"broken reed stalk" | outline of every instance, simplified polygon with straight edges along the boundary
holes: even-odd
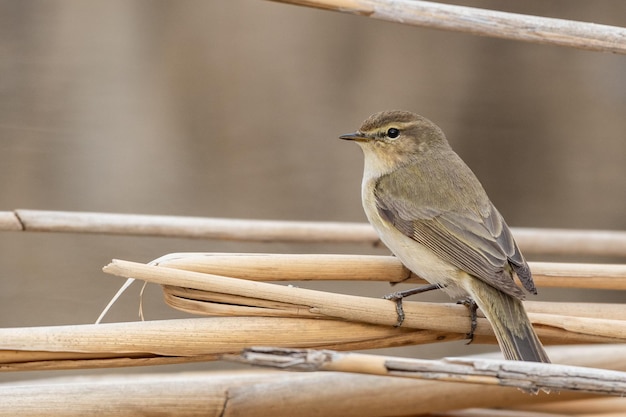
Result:
[[[82,325],[0,329],[0,371],[67,369],[149,365],[216,360],[224,353],[237,353],[247,347],[257,345],[321,348],[341,350],[370,349],[462,339],[463,335],[432,331],[329,320],[261,317],[211,317],[206,318],[180,319],[94,325]]]
[[[151,263],[155,265],[257,281],[305,281],[310,280],[381,281],[393,283],[426,283],[426,281],[411,273],[396,257],[390,256],[315,254],[272,254],[250,253],[173,253],[162,257]],[[626,290],[626,264],[589,264],[529,262],[535,283],[539,287],[552,287]]]
[[[82,233],[212,239],[266,242],[349,243],[378,243],[378,237],[372,227],[365,223],[288,221],[255,220],[170,216],[31,210],[20,209],[9,212],[0,212],[0,230],[12,231]],[[523,252],[528,255],[609,256],[626,257],[626,231],[595,231],[524,228],[512,228],[513,233]]]
[[[289,370],[313,372],[314,371],[326,371],[347,372],[372,375],[394,376],[450,382],[457,382],[514,387],[527,392],[573,390],[596,394],[623,396],[626,394],[626,373],[621,372],[543,363],[466,358],[445,358],[441,360],[428,360],[403,358],[357,353],[343,353],[327,350],[260,348],[247,348],[239,355],[229,357],[234,361],[254,365]]]
[[[240,372],[196,372],[190,373],[84,377],[59,381],[53,380],[15,386],[3,386],[0,392],[0,414],[18,417],[37,415],[76,416],[102,414],[105,406],[108,413],[120,416],[134,416],[139,408],[146,414],[172,414],[189,416],[228,415],[291,417],[296,409],[299,417],[310,417],[322,415],[340,415],[346,417],[372,417],[386,415],[419,415],[445,412],[452,409],[482,408],[498,408],[502,413],[514,409],[566,409],[570,402],[595,401],[598,407],[619,411],[622,404],[612,397],[604,398],[578,392],[564,391],[555,395],[528,395],[516,389],[501,386],[442,382],[337,372],[300,373],[244,371]],[[584,349],[569,347],[549,348],[551,357],[555,362],[578,366],[626,371],[626,350],[621,346],[597,345]],[[68,407],[67,399],[71,399],[71,407]]]
[[[213,300],[220,304],[243,305],[246,309],[244,314],[250,314],[252,307],[258,307],[260,316],[266,310],[274,316],[282,310],[287,310],[288,317],[302,310],[307,318],[312,314],[321,317],[389,326],[393,326],[397,319],[394,302],[388,300],[339,294],[253,281],[202,273],[148,265],[119,260],[115,260],[104,268],[104,272],[123,277],[131,277],[163,285],[203,291],[198,301]],[[623,314],[614,319],[565,316],[545,313],[533,313],[531,304],[528,309],[530,318],[535,325],[538,335],[553,343],[557,340],[563,342],[591,343],[595,342],[614,343],[626,343],[626,321],[620,320]],[[469,316],[466,307],[454,304],[408,302],[404,303],[405,320],[402,327],[465,334],[469,329]],[[479,318],[475,334],[479,336],[493,336],[492,330],[485,318]],[[193,300],[192,293],[182,289],[180,294],[172,294],[183,303],[187,300]]]
[[[626,28],[575,21],[518,14],[462,6],[412,0],[272,0],[281,2],[355,14],[371,18],[424,27],[469,33],[477,35],[543,44],[556,45],[596,51],[603,51],[626,54]]]

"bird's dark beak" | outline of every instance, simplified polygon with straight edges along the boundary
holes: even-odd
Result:
[[[346,134],[339,136],[340,139],[356,141],[365,141],[369,138],[362,133],[358,131],[355,132]]]

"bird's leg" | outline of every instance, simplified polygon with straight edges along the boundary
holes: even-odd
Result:
[[[429,291],[444,288],[437,284],[430,284],[423,286],[402,291],[400,291],[385,295],[383,298],[389,300],[394,301],[396,304],[397,321],[394,327],[400,327],[402,324],[405,318],[402,302],[403,298],[420,293],[428,292]]]
[[[473,341],[474,335],[477,325],[477,312],[478,306],[472,298],[469,297],[464,299],[457,302],[457,304],[462,304],[466,306],[470,312],[471,323],[470,332],[465,335],[468,340],[466,344],[470,345]]]

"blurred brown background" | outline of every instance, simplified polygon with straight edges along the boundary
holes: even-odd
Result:
[[[511,226],[626,230],[626,60],[624,56],[486,38],[387,23],[356,16],[256,0],[219,1],[29,0],[0,2],[0,211],[16,208],[300,220],[365,221],[359,197],[363,156],[357,146],[337,140],[337,135],[355,130],[370,113],[386,109],[408,109],[422,114],[441,125],[455,149],[473,169]],[[0,327],[92,323],[123,281],[99,272],[112,257],[146,262],[169,252],[204,251],[335,253],[388,253],[365,245],[314,245],[252,244],[186,240],[3,232],[0,236]],[[626,27],[626,3],[620,0],[532,1],[465,1],[460,4]],[[402,354],[427,357],[478,352],[482,348],[460,344],[404,349]],[[137,288],[132,289],[113,310],[107,321],[136,320]],[[158,288],[147,290],[146,313],[149,319],[183,316],[163,306]],[[564,294],[558,291],[542,291],[543,299],[567,298],[624,301],[623,293]],[[350,293],[378,296],[390,291],[387,285],[360,286],[336,284],[328,288]],[[2,381],[69,373],[0,374]],[[199,364],[183,369],[199,369],[219,365]],[[447,300],[435,293],[431,299]]]

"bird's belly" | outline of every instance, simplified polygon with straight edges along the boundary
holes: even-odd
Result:
[[[432,284],[437,284],[445,288],[447,292],[453,295],[459,295],[465,293],[457,285],[461,279],[462,271],[441,258],[424,246],[394,229],[386,231],[383,238],[383,233],[379,233],[383,242],[405,266],[418,276],[426,280]]]
[[[437,284],[445,288],[446,292],[453,296],[465,295],[466,291],[459,286],[464,280],[467,275],[462,271],[456,267],[438,256],[432,251],[426,247],[402,233],[391,224],[381,218],[378,212],[366,209],[366,216],[377,232],[381,240],[405,266],[418,276],[426,280],[432,284]],[[365,203],[363,207],[367,207]]]

